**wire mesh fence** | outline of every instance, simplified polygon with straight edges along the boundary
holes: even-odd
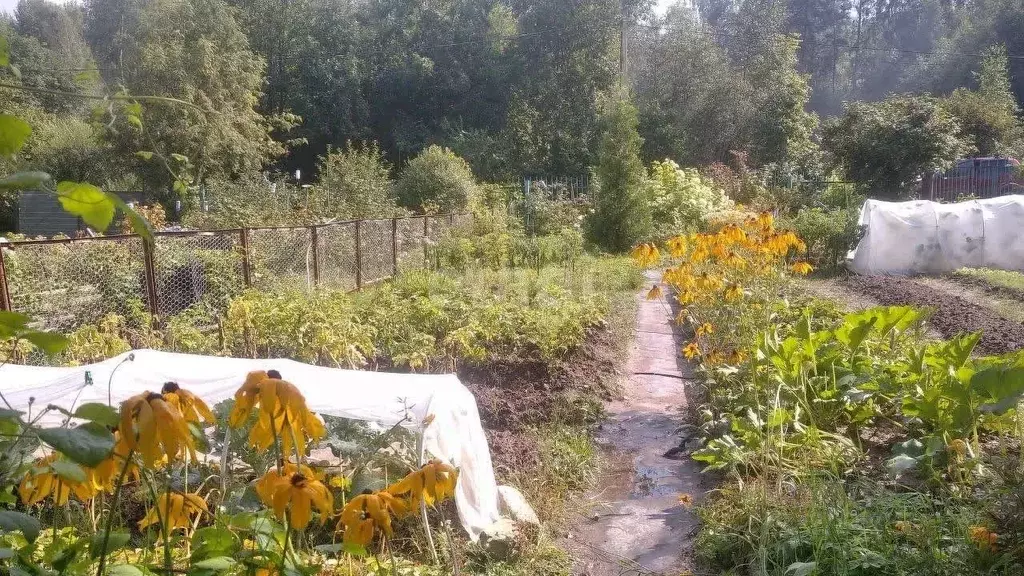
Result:
[[[233,298],[249,287],[266,291],[323,288],[353,290],[401,272],[426,267],[429,247],[454,225],[466,225],[470,215],[445,215],[344,222],[304,227],[238,229],[195,232],[157,232],[150,248],[137,235],[24,241],[0,243],[0,310],[25,313],[45,329],[66,332],[86,324],[96,323],[113,314],[125,317],[146,313],[167,317],[191,310],[222,311]]]

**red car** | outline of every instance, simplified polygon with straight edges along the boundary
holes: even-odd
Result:
[[[988,198],[1024,192],[1024,177],[1021,170],[1021,162],[1014,158],[1004,157],[983,157],[958,160],[954,167],[943,173],[937,173],[923,178],[920,194],[920,198],[936,201],[955,201],[966,198]]]

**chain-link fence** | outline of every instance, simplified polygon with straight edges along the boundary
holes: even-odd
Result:
[[[151,249],[137,236],[128,236],[20,241],[0,244],[0,310],[25,313],[47,330],[68,331],[115,314],[126,317],[146,313],[165,317],[196,309],[207,312],[223,310],[232,298],[249,287],[265,291],[324,288],[352,290],[426,265],[429,246],[438,241],[451,226],[468,224],[471,215],[446,215],[344,222],[304,227],[261,228],[190,232],[157,232]]]

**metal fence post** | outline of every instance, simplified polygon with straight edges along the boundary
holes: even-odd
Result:
[[[2,245],[0,245],[0,311],[12,311],[12,305],[8,283],[6,273],[3,250]]]
[[[424,269],[429,268],[429,248],[428,244],[429,238],[429,216],[424,214],[423,219],[423,240],[424,262]]]
[[[319,286],[320,282],[320,262],[319,253],[318,230],[317,226],[311,226],[310,228],[312,248],[312,266],[313,282],[314,286]]]
[[[155,258],[154,254],[156,237],[150,242],[142,238],[144,255],[147,296],[149,303],[149,311],[153,316],[157,316],[159,312],[157,281],[156,273]]]
[[[398,275],[398,218],[392,218],[392,276],[395,277]]]
[[[247,289],[252,286],[251,278],[250,248],[249,243],[249,228],[242,228],[240,232],[240,243],[242,250],[242,269],[244,285]]]
[[[356,220],[355,225],[354,237],[355,245],[356,282],[356,289],[360,290],[362,286],[362,265],[361,242],[361,220]]]

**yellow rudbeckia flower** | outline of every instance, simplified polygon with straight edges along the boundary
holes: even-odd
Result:
[[[794,273],[801,275],[807,275],[813,271],[813,267],[808,263],[804,261],[799,261],[792,264],[791,269]]]
[[[321,515],[320,521],[322,525],[333,512],[333,495],[321,482],[312,477],[297,471],[289,477],[276,479],[273,484],[272,501],[275,514],[279,520],[284,520],[286,508],[290,513],[288,519],[289,524],[293,529],[302,530],[311,520],[313,507],[317,508]]]
[[[33,467],[24,477],[18,488],[19,497],[25,505],[32,505],[48,497],[52,498],[56,505],[63,505],[67,503],[71,494],[80,500],[85,501],[94,497],[102,487],[96,480],[96,476],[92,469],[84,468],[86,477],[84,481],[78,482],[71,481],[64,477],[58,476],[50,465],[60,460],[60,455],[56,452],[36,460]]]
[[[181,413],[187,422],[200,423],[206,423],[210,424],[215,423],[216,419],[208,405],[200,398],[194,394],[182,388],[175,382],[168,382],[163,385],[161,392],[167,402],[175,406]]]
[[[144,464],[148,467],[153,467],[165,457],[169,460],[173,460],[186,451],[194,457],[195,447],[186,420],[178,409],[166,400],[162,394],[145,392],[123,402],[120,411],[121,420],[119,430],[124,437],[129,450],[133,448],[141,455]]]
[[[692,359],[700,356],[700,350],[699,345],[695,342],[690,342],[683,348],[682,352],[684,356],[688,359]]]
[[[399,482],[388,487],[387,491],[395,496],[406,495],[409,501],[417,502],[421,499],[430,505],[454,496],[454,491],[457,483],[458,471],[449,465],[435,459],[430,461],[419,470],[411,473]]]
[[[210,513],[204,499],[195,493],[187,493],[169,492],[157,497],[156,505],[148,509],[144,518],[138,522],[141,530],[149,526],[163,522],[162,532],[166,534],[178,528],[187,528],[191,526],[191,517],[201,513]]]

